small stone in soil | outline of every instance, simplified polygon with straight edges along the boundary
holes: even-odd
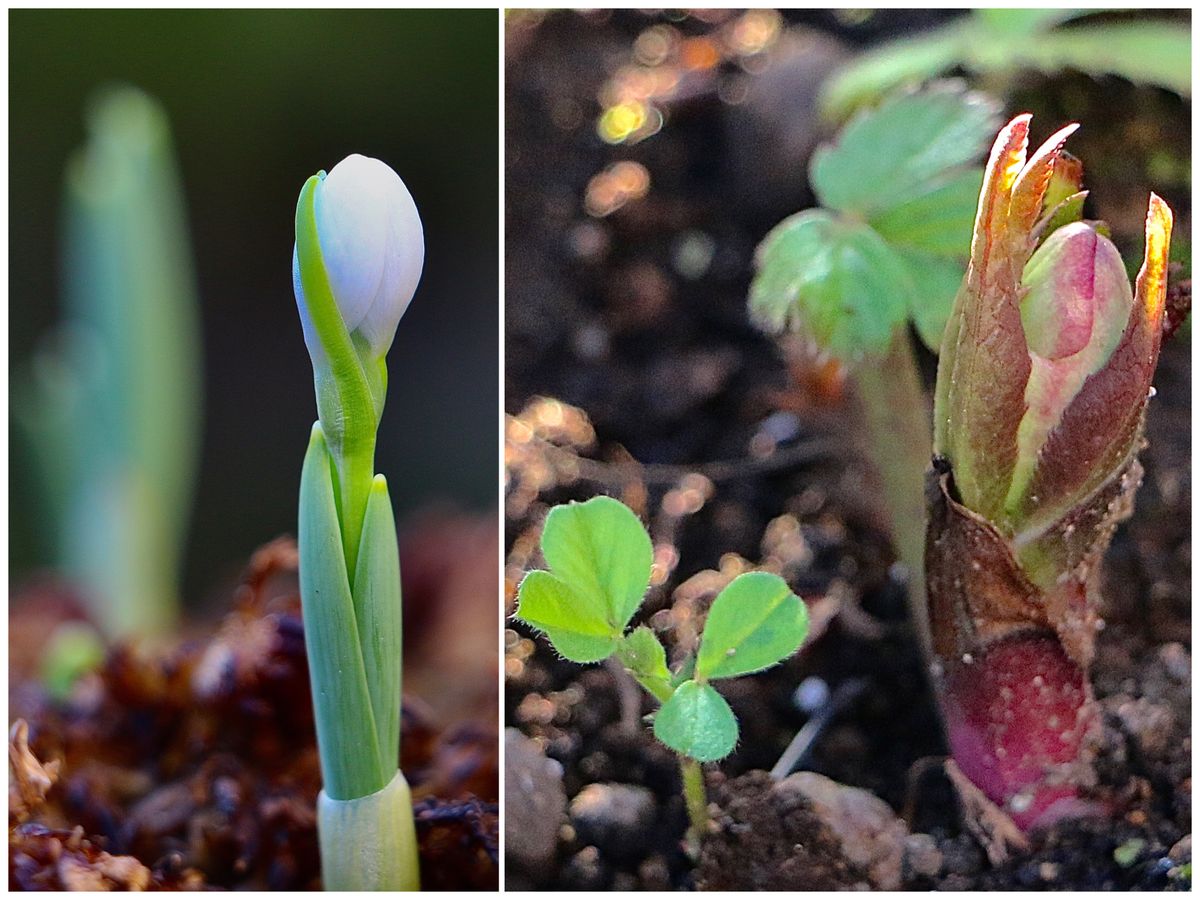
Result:
[[[905,840],[904,853],[904,861],[906,880],[919,877],[934,878],[941,872],[943,856],[934,839],[929,834],[917,833],[909,835]]]
[[[638,786],[608,783],[587,785],[570,803],[570,817],[580,841],[597,846],[607,859],[617,862],[634,861],[641,857],[651,837],[657,813],[655,797],[648,789]]]
[[[562,782],[562,766],[546,757],[537,743],[511,728],[505,731],[505,844],[507,857],[533,872],[551,862],[555,854],[560,828],[565,819],[566,797]]]

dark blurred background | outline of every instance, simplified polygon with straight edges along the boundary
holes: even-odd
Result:
[[[388,476],[400,527],[416,510],[439,504],[478,512],[495,507],[497,470],[498,193],[497,14],[492,10],[398,11],[42,11],[10,11],[10,375],[26,365],[37,340],[59,316],[63,170],[70,153],[83,143],[85,104],[96,87],[114,81],[131,83],[159,99],[170,118],[186,197],[202,307],[205,399],[200,469],[184,579],[185,601],[193,606],[237,572],[257,546],[283,532],[294,532],[299,470],[315,408],[310,371],[290,284],[294,205],[305,178],[356,151],[381,158],[400,173],[417,202],[426,231],[426,259],[423,279],[389,354],[389,395],[378,444],[377,469]],[[29,462],[14,450],[10,471],[10,572],[14,583],[48,560],[29,483]]]

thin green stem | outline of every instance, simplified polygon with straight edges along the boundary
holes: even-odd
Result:
[[[926,520],[923,479],[931,461],[931,416],[908,331],[900,330],[884,358],[869,360],[853,369],[866,427],[867,451],[879,475],[897,556],[909,572],[909,607],[918,636],[927,657],[931,648],[924,588],[924,551]]]
[[[708,832],[709,823],[707,798],[703,770],[699,762],[689,757],[680,756],[680,767],[684,797],[689,819],[689,826],[685,839],[685,845],[688,855],[693,859],[698,859],[704,835]]]

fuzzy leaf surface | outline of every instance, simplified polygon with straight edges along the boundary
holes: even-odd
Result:
[[[655,718],[654,731],[657,738],[676,752],[701,762],[716,761],[729,755],[736,745],[738,734],[737,720],[727,702],[710,685],[686,680],[662,707]]]
[[[651,629],[645,626],[640,626],[623,638],[617,651],[620,661],[643,687],[661,701],[671,697],[674,687],[671,683],[671,674],[667,665],[665,649]]]
[[[552,573],[583,601],[590,617],[599,609],[614,633],[619,636],[641,603],[649,584],[653,554],[650,538],[637,516],[621,502],[609,497],[600,496],[583,503],[572,503],[555,507],[546,518],[541,541],[543,555]]]
[[[696,674],[697,679],[733,677],[759,671],[774,665],[797,650],[807,635],[808,627],[807,607],[779,575],[763,572],[752,572],[737,576],[715,599],[708,614],[697,659]]]
[[[581,594],[550,572],[536,570],[528,573],[519,587],[516,617],[537,629],[543,631],[559,653],[568,659],[579,663],[594,662],[608,657],[616,648],[620,632],[609,623],[605,607],[595,595]]]

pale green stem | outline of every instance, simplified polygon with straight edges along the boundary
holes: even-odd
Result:
[[[398,770],[390,783],[381,790],[365,797],[342,801],[331,799],[323,790],[319,795],[317,808],[323,884],[325,891],[414,891],[419,889],[419,862],[411,795],[404,776]]]
[[[866,428],[867,451],[879,476],[894,545],[898,558],[908,571],[908,587],[910,614],[927,658],[930,650],[930,636],[924,586],[924,546],[926,522],[924,479],[931,462],[931,414],[907,331],[901,330],[885,356],[861,363],[853,370]]]
[[[697,760],[681,755],[680,764],[683,790],[689,821],[685,842],[687,853],[693,860],[698,858],[703,838],[707,832],[709,822],[706,790],[702,766]]]

